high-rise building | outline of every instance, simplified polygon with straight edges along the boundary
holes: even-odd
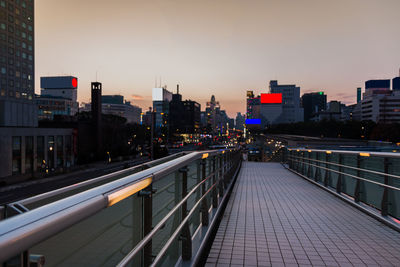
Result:
[[[400,89],[400,77],[395,77],[394,79],[393,77],[392,84],[392,89],[395,91],[399,91]]]
[[[38,128],[38,119],[34,93],[34,62],[34,0],[21,1],[11,0],[0,0],[0,95],[0,183],[14,183],[35,177],[39,177],[49,172],[63,171],[74,165],[76,161],[77,151],[77,136],[75,129],[59,128]]]
[[[361,101],[362,97],[362,90],[361,92],[362,89],[361,88],[357,88],[357,103],[359,103]]]
[[[282,94],[282,113],[280,123],[291,123],[304,121],[304,111],[300,103],[300,88],[295,85],[279,85],[277,80],[271,80],[269,85],[270,93],[274,94],[278,93]]]
[[[0,8],[1,12],[0,29],[1,56],[0,59],[0,86],[0,126],[25,127],[33,127],[37,126],[37,110],[34,98],[34,5],[34,0],[24,1],[2,0]]]
[[[177,87],[177,93],[173,94],[169,109],[169,135],[174,136],[185,134],[200,134],[201,107],[199,103],[189,100],[182,101],[182,96],[179,92],[179,84]]]
[[[314,92],[312,93],[308,93],[304,94],[301,98],[302,102],[302,106],[304,110],[304,121],[308,121],[321,111],[325,111],[327,108],[327,96],[323,93],[325,92]]]
[[[165,85],[164,87],[158,88],[153,88],[152,94],[153,106],[153,111],[155,114],[155,132],[157,135],[161,134],[162,129],[168,129],[168,124],[167,126],[168,121],[169,111],[169,104],[172,100],[172,92],[168,91]]]
[[[235,126],[236,130],[244,131],[242,130],[244,130],[245,120],[245,116],[243,115],[239,112],[238,111],[235,122]]]

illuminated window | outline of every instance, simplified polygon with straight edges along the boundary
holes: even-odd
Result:
[[[0,96],[4,97],[6,94],[6,93],[5,89],[1,89],[0,92]]]

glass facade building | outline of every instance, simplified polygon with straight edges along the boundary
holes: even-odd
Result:
[[[0,68],[0,126],[6,126],[33,127],[37,126],[37,115],[36,106],[34,100],[34,0],[0,0],[0,43],[1,47]]]

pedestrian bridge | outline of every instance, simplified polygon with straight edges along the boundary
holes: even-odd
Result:
[[[400,189],[397,153],[376,153],[311,150],[296,149],[281,151],[285,164],[271,163],[242,162],[239,150],[223,150],[187,153],[164,160],[148,163],[66,188],[9,204],[5,208],[5,219],[0,222],[0,261],[9,266],[29,266],[29,264],[51,266],[229,266],[400,266],[400,234],[399,229]]]
[[[206,266],[222,266],[226,265],[237,266],[295,266],[302,265],[325,266],[400,266],[400,233],[394,230],[337,197],[287,170],[280,163],[267,163],[245,162],[242,168],[208,256]]]

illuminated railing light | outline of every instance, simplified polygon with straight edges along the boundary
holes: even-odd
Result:
[[[311,151],[313,150],[308,150],[309,153],[313,152]]]
[[[326,151],[326,154],[332,154],[332,151]]]
[[[370,153],[359,153],[360,156],[366,157],[370,157]]]
[[[204,153],[203,155],[202,153],[202,159],[204,159],[208,157],[210,155],[208,153]]]
[[[108,195],[108,206],[111,206],[132,195],[136,193],[150,185],[152,182],[152,176],[141,181],[115,192]]]

